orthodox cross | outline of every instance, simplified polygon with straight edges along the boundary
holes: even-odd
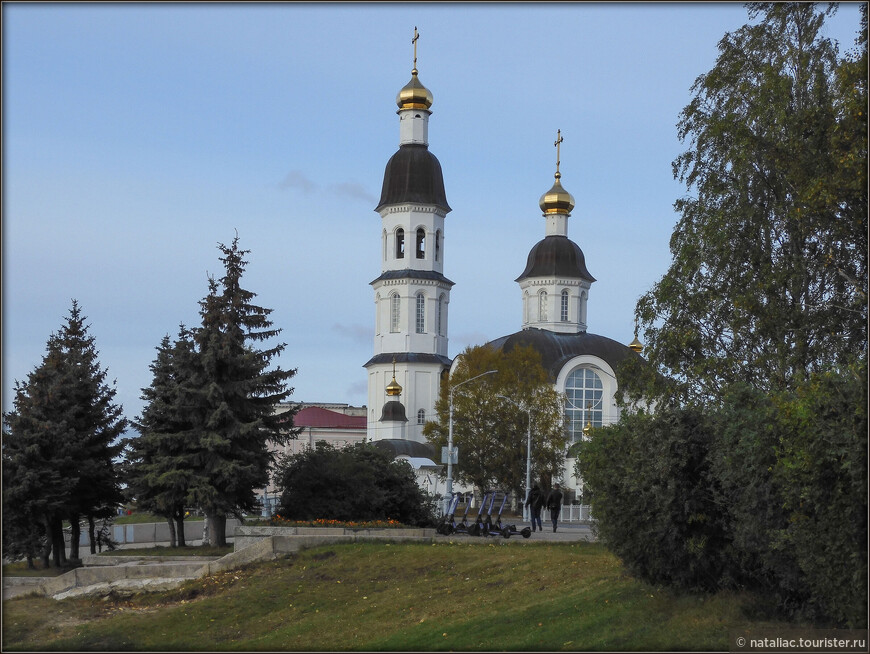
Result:
[[[560,157],[560,145],[563,140],[561,136],[560,128],[557,132],[557,139],[554,144],[557,150],[557,168],[556,172],[559,173]]]
[[[415,25],[414,32],[414,38],[412,39],[412,43],[414,46],[414,69],[416,69],[417,55],[417,41],[419,38],[419,34]]]

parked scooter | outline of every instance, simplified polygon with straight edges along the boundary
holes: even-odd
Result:
[[[443,535],[449,535],[453,532],[455,511],[458,504],[460,495],[457,492],[452,498],[447,511],[443,517],[441,523],[436,528],[436,533]]]
[[[472,497],[466,498],[465,511],[461,522],[457,523],[454,521],[452,524],[452,533],[469,534],[468,515],[472,502]]]
[[[525,538],[530,538],[532,532],[528,526],[519,531],[514,524],[502,524],[501,516],[504,508],[507,503],[510,494],[505,492],[494,524],[491,519],[491,513],[487,517],[487,535],[497,536],[500,535],[506,539],[513,535],[521,535]]]
[[[499,491],[494,491],[490,500],[488,511],[484,520],[481,532],[487,536],[495,536],[502,535],[500,526],[501,514],[509,496],[509,493],[502,493],[502,497],[495,523],[493,521],[493,508]]]
[[[483,517],[488,501],[491,506],[494,494],[486,491],[483,496],[478,514],[475,523],[470,526],[467,533],[470,535],[475,536],[481,535],[484,523],[483,521]]]

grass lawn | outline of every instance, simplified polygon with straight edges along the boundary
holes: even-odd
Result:
[[[459,540],[431,545],[366,543],[326,546],[190,582],[173,591],[143,595],[128,599],[72,599],[59,602],[46,598],[24,597],[3,602],[3,650],[125,651],[130,650],[206,651],[487,650],[553,651],[603,650],[728,650],[731,629],[797,626],[752,619],[746,613],[754,598],[726,592],[711,596],[676,594],[628,578],[618,560],[598,544],[468,544]]]

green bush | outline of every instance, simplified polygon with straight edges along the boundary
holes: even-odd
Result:
[[[865,363],[847,369],[843,372],[814,375],[793,394],[780,400],[778,412],[781,440],[775,472],[775,481],[783,498],[783,506],[787,513],[787,525],[777,533],[777,546],[793,552],[800,569],[802,586],[809,594],[805,607],[809,615],[822,617],[852,628],[867,628],[867,554],[868,476],[867,367]]]
[[[867,627],[867,365],[863,363],[842,369],[813,375],[790,391],[768,395],[745,385],[735,385],[726,391],[722,405],[703,412],[697,408],[665,407],[653,415],[625,413],[618,424],[594,431],[591,439],[578,445],[578,474],[583,478],[602,541],[623,560],[632,573],[652,583],[692,589],[747,589],[760,593],[772,607],[788,617],[858,629]]]
[[[625,415],[619,423],[596,431],[594,437],[578,448],[578,471],[585,483],[597,522],[598,535],[608,548],[620,557],[633,574],[653,584],[669,584],[680,588],[711,590],[718,587],[725,563],[724,515],[715,500],[709,457],[713,434],[709,420],[698,410],[665,409],[654,415],[645,414]]]
[[[394,520],[412,526],[429,526],[435,524],[434,503],[417,484],[413,470],[407,463],[393,460],[390,455],[369,444],[362,443],[341,449],[333,448],[321,440],[312,448],[284,458],[279,463],[276,482],[282,491],[279,513],[282,517],[295,520],[311,520],[322,519],[348,521]]]

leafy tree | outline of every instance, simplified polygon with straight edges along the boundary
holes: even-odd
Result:
[[[506,353],[484,346],[478,346],[465,349],[447,385],[442,385],[441,396],[435,406],[439,421],[430,421],[424,427],[424,433],[431,444],[438,449],[448,443],[450,389],[492,369],[498,372],[466,385],[454,393],[454,444],[460,451],[459,461],[453,468],[454,477],[460,482],[474,485],[481,492],[496,486],[512,491],[515,498],[524,499],[529,412],[531,406],[532,432],[532,478],[561,478],[567,442],[564,432],[561,400],[541,363],[540,354],[531,347],[517,347]]]
[[[271,361],[285,349],[285,343],[259,350],[255,345],[278,335],[281,330],[273,328],[269,316],[272,310],[251,303],[256,294],[241,287],[241,279],[247,263],[244,258],[249,251],[240,249],[237,236],[230,247],[219,245],[225,272],[220,281],[209,278],[209,294],[200,302],[202,325],[192,333],[197,353],[195,360],[196,370],[186,391],[186,401],[197,432],[199,453],[189,489],[189,501],[204,508],[209,518],[209,529],[216,545],[225,545],[225,524],[227,515],[253,510],[256,504],[255,489],[267,486],[273,458],[269,442],[284,443],[299,432],[286,426],[287,412],[279,419],[273,412],[275,405],[293,393],[287,384],[297,370],[270,369]]]
[[[673,163],[674,173],[692,194],[674,203],[681,216],[671,239],[672,264],[663,278],[638,301],[637,314],[645,329],[645,356],[655,367],[645,376],[640,365],[629,371],[633,395],[679,396],[692,400],[719,399],[730,382],[744,381],[759,389],[787,389],[810,373],[847,362],[867,347],[866,35],[859,43],[862,53],[856,60],[838,63],[836,46],[823,36],[824,19],[835,7],[820,12],[813,3],[753,3],[748,6],[749,16],[760,20],[722,38],[715,67],[694,82],[692,100],[681,113],[678,135],[691,146]],[[675,379],[677,388],[660,382]]]
[[[72,525],[70,559],[78,559],[80,518],[93,519],[111,514],[121,498],[118,472],[114,461],[122,446],[117,442],[127,424],[120,406],[114,403],[115,389],[105,382],[107,372],[100,368],[94,338],[90,336],[77,302],[73,301],[67,321],[59,332],[50,336],[42,363],[29,375],[26,382],[16,382],[14,409],[5,415],[3,452],[4,464],[4,498],[15,498],[16,506],[7,505],[14,515],[7,524],[22,537],[12,539],[23,543],[26,554],[32,556],[35,533],[21,526],[24,520],[39,520],[51,549],[43,552],[43,561],[48,565],[48,552],[53,552],[53,564],[60,567],[66,563],[62,523],[65,518]]]
[[[413,469],[405,462],[394,460],[392,456],[370,444],[360,443],[341,449],[334,448],[322,440],[313,447],[281,459],[275,475],[276,483],[282,492],[279,513],[282,517],[299,520],[327,519],[346,521],[394,520],[411,526],[427,526],[435,523],[431,501],[417,484]]]
[[[129,490],[141,509],[166,517],[170,523],[172,539],[179,546],[185,546],[184,521],[185,511],[198,453],[196,449],[198,442],[195,421],[184,400],[187,386],[191,383],[196,370],[194,363],[196,354],[190,331],[182,325],[176,341],[172,343],[168,335],[163,338],[157,349],[157,357],[150,366],[153,376],[152,384],[141,393],[146,403],[141,416],[133,423],[140,436],[129,440],[128,467],[127,477]]]

